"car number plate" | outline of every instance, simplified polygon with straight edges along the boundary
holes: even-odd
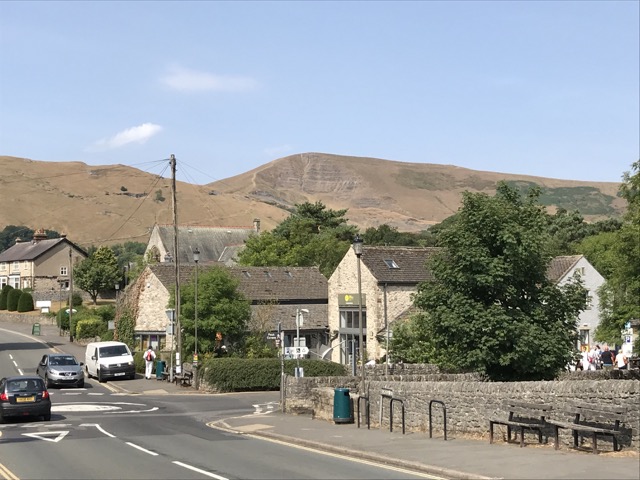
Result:
[[[34,396],[30,396],[28,397],[18,397],[16,398],[16,402],[19,403],[34,402],[35,401],[35,397]]]
[[[115,373],[114,376],[124,376],[125,374],[125,372],[121,372],[119,373]]]

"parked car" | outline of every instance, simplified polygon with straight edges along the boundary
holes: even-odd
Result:
[[[47,388],[54,386],[76,386],[82,388],[84,385],[84,380],[83,363],[78,361],[73,355],[65,354],[47,354],[42,357],[39,363],[36,370],[37,375],[44,379]]]
[[[88,378],[96,377],[100,383],[111,378],[121,378],[135,379],[135,366],[133,356],[129,348],[125,343],[114,341],[105,341],[103,342],[96,342],[87,344],[85,354],[85,367]]]
[[[48,392],[43,380],[38,376],[13,376],[0,379],[0,422],[7,418],[12,417],[42,416],[46,422],[51,419],[51,403]]]

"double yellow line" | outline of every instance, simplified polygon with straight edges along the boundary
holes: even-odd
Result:
[[[6,480],[20,480],[18,479],[20,478],[15,475],[7,468],[2,464],[0,462],[0,476]]]

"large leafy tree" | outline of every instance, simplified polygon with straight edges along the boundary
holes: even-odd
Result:
[[[198,326],[198,352],[203,354],[214,352],[217,346],[216,341],[216,333],[221,333],[225,344],[234,346],[241,345],[247,331],[247,324],[251,314],[250,303],[238,290],[238,280],[231,276],[227,270],[221,267],[201,268],[198,277],[198,302],[197,306]],[[195,351],[195,276],[194,281],[181,288],[181,326],[184,331],[183,338],[183,352],[187,355]],[[172,292],[170,304],[175,302]]]
[[[307,202],[296,206],[295,211],[274,229],[249,238],[239,256],[239,263],[243,265],[258,266],[317,266],[326,277],[331,275],[349,248],[357,229],[353,226],[349,226],[345,218],[346,210],[337,210],[327,209],[320,201],[313,204]]]
[[[7,225],[0,233],[0,253],[14,245],[17,238],[21,238],[23,241],[32,239],[34,234],[34,230],[25,226]],[[59,233],[53,230],[45,230],[46,238],[59,238]]]
[[[628,208],[623,220],[622,228],[615,233],[615,237],[612,242],[611,255],[607,260],[612,264],[610,273],[607,278],[607,282],[600,292],[601,305],[603,309],[600,324],[596,332],[596,338],[612,343],[619,343],[621,338],[620,331],[626,322],[635,318],[640,318],[640,161],[633,163],[631,171],[624,174],[620,192],[621,196],[627,200]]]
[[[424,358],[447,369],[482,372],[495,380],[530,380],[551,379],[564,367],[572,355],[577,317],[586,304],[586,292],[577,279],[563,287],[551,284],[546,275],[550,259],[546,212],[538,203],[539,189],[533,188],[524,199],[516,190],[500,182],[495,196],[466,192],[463,196],[463,204],[454,221],[440,233],[440,243],[444,248],[431,264],[434,280],[421,285],[415,297],[415,304],[421,312],[410,327],[404,327],[422,347]],[[397,358],[405,356],[399,346],[407,342],[394,331],[394,352]],[[415,357],[419,354],[413,349],[411,356]]]
[[[97,298],[100,293],[104,291],[113,290],[115,283],[119,282],[121,278],[121,274],[119,270],[116,256],[110,248],[106,246],[102,246],[97,249],[85,259],[76,266],[73,271],[74,284],[80,289],[88,293],[93,301],[94,305],[97,304]]]

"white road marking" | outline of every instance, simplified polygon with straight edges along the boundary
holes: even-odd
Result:
[[[49,431],[47,432],[28,433],[24,433],[21,435],[26,436],[56,443],[63,439],[70,431]],[[56,438],[46,438],[52,435],[56,435]]]
[[[103,393],[97,393],[91,392],[87,394],[90,396],[101,396],[105,394]]]
[[[13,360],[13,358],[12,354],[9,354],[10,359]]]
[[[177,461],[175,461],[171,462],[177,465],[191,470],[202,474],[218,480],[229,480],[228,478],[220,476],[215,474],[184,463]]]
[[[0,476],[5,479],[10,480],[19,480],[19,477],[18,477],[14,474],[6,467],[4,465],[0,464]]]
[[[98,424],[81,424],[80,427],[86,427],[91,426],[95,427],[102,433],[107,436],[112,438],[116,438],[115,435],[111,434],[105,430]]]
[[[64,395],[73,396],[77,396],[83,394],[80,392],[65,392]]]
[[[59,404],[57,405],[53,405],[51,409],[53,413],[54,412],[99,412],[97,411],[103,412],[116,410],[120,411],[121,407],[113,405],[106,405],[84,404]]]
[[[158,453],[154,452],[151,451],[139,446],[134,444],[130,442],[124,442],[127,444],[146,453],[157,457]]]

